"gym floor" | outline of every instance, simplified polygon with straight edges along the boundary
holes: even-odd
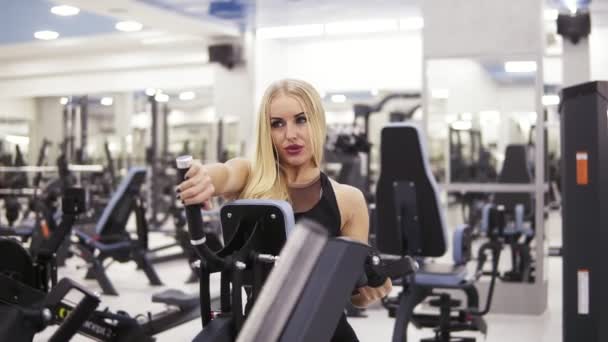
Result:
[[[560,342],[562,338],[562,279],[561,258],[546,257],[547,275],[549,284],[548,307],[545,313],[539,316],[489,314],[486,318],[488,325],[488,335],[486,340],[491,342],[524,341],[547,342]],[[160,287],[151,287],[142,271],[136,271],[134,264],[114,264],[109,267],[108,273],[120,294],[118,297],[102,296],[101,308],[109,307],[112,311],[123,310],[133,316],[151,311],[156,312],[163,310],[163,305],[151,303],[151,295],[169,288],[180,289],[188,293],[197,293],[199,284],[184,284],[190,272],[184,259],[156,265],[158,273],[165,285]],[[362,342],[391,341],[394,319],[388,317],[386,310],[379,305],[377,305],[366,310],[367,318],[348,318]],[[200,330],[200,321],[198,319],[158,335],[157,341],[190,341]],[[84,279],[85,270],[80,267],[83,261],[73,258],[68,261],[67,266],[59,270],[60,277],[67,275],[94,290],[99,291],[98,283]],[[561,245],[561,216],[558,210],[550,213],[546,226],[547,245]],[[409,341],[419,341],[420,338],[432,336],[432,331],[428,329],[420,330],[410,327],[408,334]],[[161,245],[167,238],[160,235],[152,235],[151,245]],[[35,341],[46,341],[53,330],[48,328],[44,333],[37,336]],[[448,221],[454,221],[458,214],[455,208],[448,216]],[[78,336],[73,341],[89,341],[86,337]],[[469,334],[469,336],[477,336],[479,341],[483,341],[482,335]],[[394,288],[395,295],[399,288]],[[505,256],[502,261],[509,259]]]

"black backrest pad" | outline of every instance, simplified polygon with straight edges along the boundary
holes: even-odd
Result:
[[[141,167],[133,167],[121,182],[115,191],[97,223],[95,231],[100,236],[114,236],[119,235],[125,232],[127,223],[137,197],[146,178],[146,169]]]
[[[406,123],[386,125],[382,130],[380,151],[381,157],[380,175],[376,191],[377,230],[377,247],[381,252],[391,254],[404,255],[401,232],[397,224],[394,195],[394,182],[414,182],[416,191],[416,201],[421,234],[420,238],[421,250],[421,256],[436,257],[442,256],[447,248],[445,238],[444,225],[440,210],[435,187],[435,181],[430,171],[423,141],[416,126]],[[402,237],[407,240],[407,236]]]
[[[499,183],[532,183],[532,177],[527,158],[527,152],[526,145],[515,144],[506,146],[505,158],[501,172],[499,176]],[[526,214],[531,213],[532,209],[531,194],[524,192],[522,193],[496,193],[494,196],[494,203],[498,205],[504,205],[507,212],[513,212],[516,204],[523,204],[525,209]]]

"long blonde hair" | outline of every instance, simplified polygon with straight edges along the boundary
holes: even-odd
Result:
[[[285,79],[274,82],[267,88],[262,99],[258,114],[257,127],[257,142],[254,162],[246,185],[239,198],[289,200],[286,177],[280,165],[278,156],[275,151],[272,141],[269,113],[271,102],[279,95],[289,96],[297,100],[306,114],[314,165],[320,168],[323,157],[323,151],[326,132],[325,114],[319,93],[307,82],[295,79]]]

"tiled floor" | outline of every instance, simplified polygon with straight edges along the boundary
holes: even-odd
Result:
[[[545,313],[539,316],[507,315],[491,314],[487,316],[489,331],[486,340],[492,342],[523,341],[546,342],[561,342],[561,316],[561,258],[548,258],[548,278],[549,282],[548,307]],[[119,297],[103,296],[103,305],[108,306],[113,310],[124,310],[134,315],[149,311],[160,311],[164,307],[150,302],[151,295],[167,288],[178,288],[193,294],[197,291],[197,284],[184,285],[184,282],[189,274],[186,261],[178,261],[157,265],[158,273],[166,285],[162,287],[150,287],[142,272],[136,270],[134,264],[113,264],[107,271],[121,294]],[[394,319],[389,318],[385,310],[379,307],[367,309],[367,318],[349,318],[361,341],[391,341]],[[200,320],[196,320],[156,336],[158,341],[190,341],[200,329]],[[70,276],[93,289],[99,290],[95,282],[83,280],[84,270],[76,268],[83,263],[73,258],[66,268],[59,269],[62,276]],[[552,212],[547,226],[548,243],[552,245],[561,243],[559,212]],[[417,341],[422,337],[432,336],[432,331],[419,331],[411,327],[408,335],[410,341]],[[36,341],[44,341],[49,335],[49,330],[37,337]],[[78,336],[74,341],[87,341],[88,339]]]

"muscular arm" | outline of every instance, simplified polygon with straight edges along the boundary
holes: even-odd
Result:
[[[361,191],[353,187],[345,185],[337,185],[343,189],[340,190],[341,196],[338,197],[344,202],[340,206],[340,210],[345,212],[345,218],[344,223],[341,229],[341,235],[368,244],[369,228],[369,215],[366,201]]]
[[[337,191],[339,200],[342,204],[339,203],[340,210],[344,212],[344,223],[341,231],[341,235],[367,244],[369,232],[369,217],[367,204],[361,191],[350,186],[342,185],[337,184],[341,189]],[[381,287],[374,288],[366,286],[358,289],[360,293],[351,297],[351,302],[358,307],[365,307],[387,295],[392,290],[392,281],[389,278]]]
[[[245,186],[250,172],[250,164],[246,159],[240,158],[236,158],[230,160],[225,163],[218,163],[206,165],[202,165],[197,162],[190,168],[186,174],[186,180],[181,183],[178,187],[179,197],[186,205],[204,203],[213,196],[237,193],[241,192]]]
[[[210,177],[215,190],[213,195],[223,195],[241,192],[245,186],[249,175],[250,168],[250,164],[248,160],[243,158],[235,158],[223,163],[216,163],[204,166],[206,169]]]

